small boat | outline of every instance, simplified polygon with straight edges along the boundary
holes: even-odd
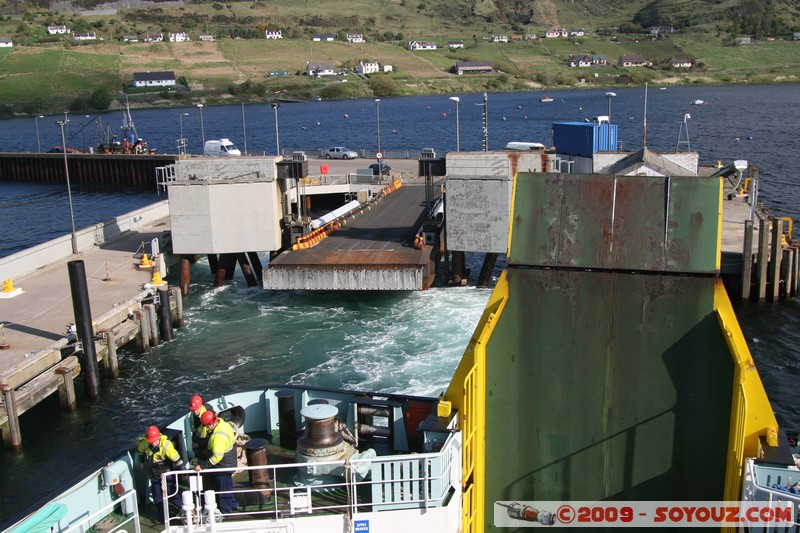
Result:
[[[553,100],[554,99],[548,96],[542,96],[544,97],[540,98],[540,102],[552,102]]]
[[[697,99],[689,103],[692,105],[704,105],[707,103],[703,100],[701,99]]]

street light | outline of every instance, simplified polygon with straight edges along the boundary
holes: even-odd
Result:
[[[57,124],[60,126],[62,143],[61,147],[63,154],[65,173],[68,194],[72,232],[72,248],[73,254],[78,254],[77,240],[75,228],[75,224],[72,199],[67,157],[67,152],[64,127],[70,122],[66,119],[63,121],[57,121]]]
[[[189,112],[179,113],[180,131],[180,136],[178,142],[178,148],[180,154],[185,154],[186,146],[186,141],[184,138],[183,132],[182,121],[184,116],[189,116]]]
[[[204,150],[205,140],[204,131],[203,110],[204,104],[200,103],[196,105],[199,108],[200,112],[201,129],[202,145],[202,150]]]
[[[380,121],[380,98],[375,98],[376,108],[377,137],[377,147],[376,158],[379,165],[378,169],[378,173],[379,179],[383,179],[383,155],[381,149]]]
[[[606,92],[605,95],[607,96],[608,100],[608,113],[607,113],[609,121],[609,125],[611,122],[611,100],[612,98],[617,96],[616,93],[612,92]]]
[[[38,123],[38,119],[41,119],[45,117],[43,115],[39,115],[35,117],[35,121],[36,133],[37,141],[38,153],[41,153],[41,146],[39,132]]]
[[[456,96],[448,98],[456,103],[456,132],[457,152],[460,152],[460,141],[459,114],[459,110],[460,98]]]
[[[244,100],[242,98],[241,100],[242,120],[243,126],[244,148],[244,155],[247,155],[247,139],[246,124],[244,104]]]
[[[272,102],[271,105],[274,112],[275,118],[275,122],[276,144],[276,151],[277,155],[280,155],[279,129],[278,124],[278,110],[280,106],[280,102]]]

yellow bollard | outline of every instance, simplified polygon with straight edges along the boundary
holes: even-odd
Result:
[[[9,278],[3,281],[2,292],[8,293],[16,291],[15,290],[12,280],[13,279]]]
[[[148,268],[153,266],[153,264],[146,253],[144,253],[139,265],[142,268]]]
[[[157,270],[153,275],[151,280],[151,284],[154,285],[160,285],[164,283],[159,272]]]

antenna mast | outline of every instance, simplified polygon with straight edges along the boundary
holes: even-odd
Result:
[[[688,120],[692,118],[688,113],[684,115],[684,118],[680,125],[677,142],[676,143],[676,153],[678,152],[681,145],[685,145],[687,151],[691,151],[689,138],[688,125]],[[682,140],[682,135],[685,129],[685,140]]]

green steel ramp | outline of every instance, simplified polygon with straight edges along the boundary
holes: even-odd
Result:
[[[777,426],[721,283],[717,278],[721,221],[721,182],[718,178],[523,174],[516,177],[508,264],[446,395],[462,412],[465,435],[465,531],[492,531],[494,501],[603,500],[736,500],[742,453],[752,451],[752,438],[745,443],[745,436],[761,434]],[[745,422],[744,390],[748,390],[752,421]]]

